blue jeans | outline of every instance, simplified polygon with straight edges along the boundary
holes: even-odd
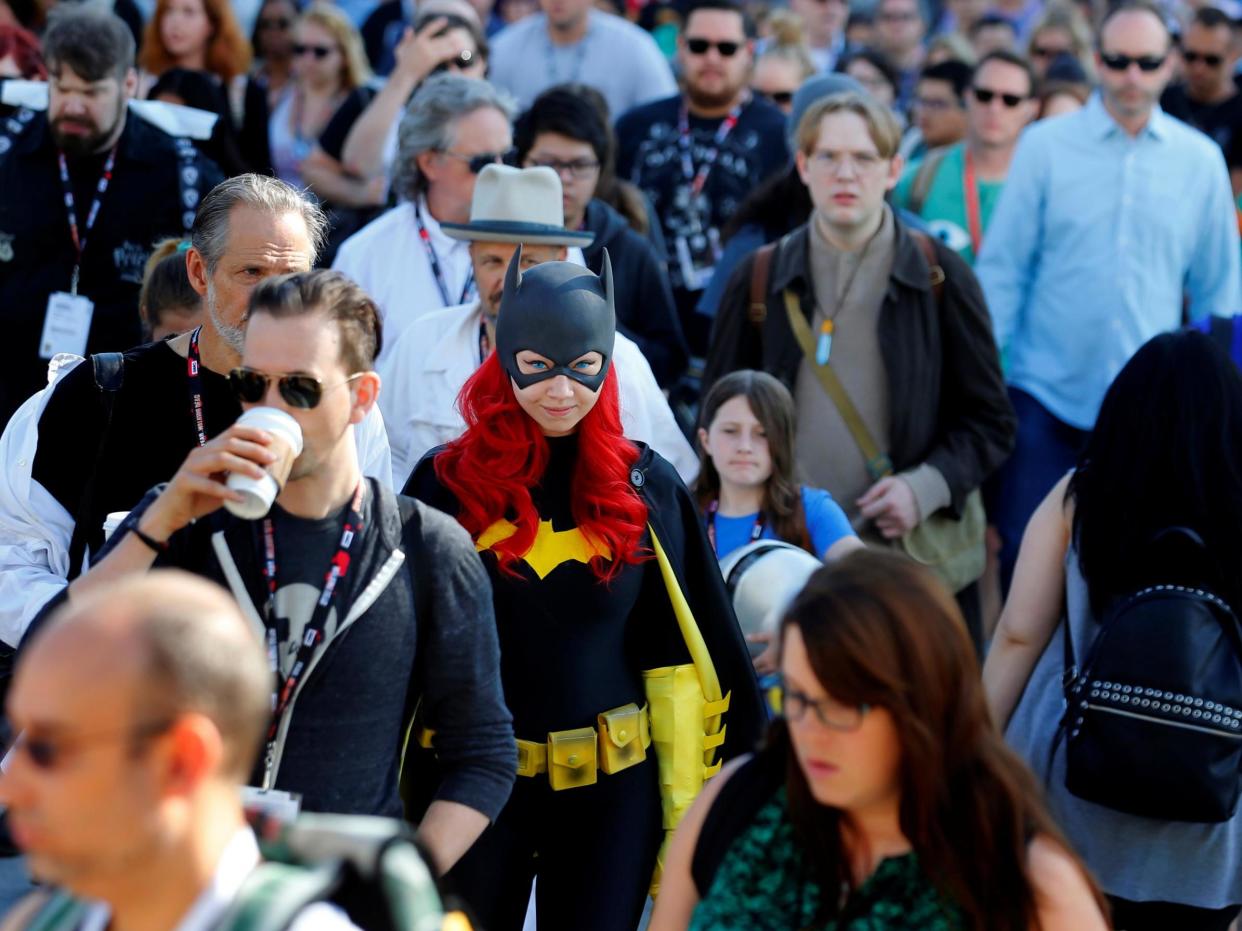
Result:
[[[1002,593],[1008,592],[1023,533],[1033,512],[1064,474],[1076,465],[1089,433],[1066,424],[1049,413],[1033,396],[1011,386],[1008,391],[1018,422],[1015,448],[1010,458],[987,484],[989,521],[996,526],[1001,536],[1000,564]]]

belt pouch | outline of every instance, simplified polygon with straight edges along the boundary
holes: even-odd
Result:
[[[549,733],[548,737],[549,777],[552,789],[558,791],[597,783],[597,735],[594,728],[581,728]]]
[[[606,774],[615,774],[646,759],[646,747],[651,738],[643,739],[647,732],[646,711],[631,703],[603,713],[598,716],[599,734],[599,768]]]

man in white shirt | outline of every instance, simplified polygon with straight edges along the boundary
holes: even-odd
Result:
[[[670,65],[649,33],[624,19],[594,7],[591,0],[540,0],[541,13],[528,16],[502,30],[492,42],[489,80],[513,94],[523,109],[528,108],[539,94],[550,87],[568,83],[583,83],[595,88],[606,98],[612,120],[633,107],[676,93],[677,89]]]
[[[511,122],[515,110],[509,96],[488,83],[451,73],[428,78],[408,104],[398,131],[398,152],[392,184],[401,202],[342,243],[332,267],[350,277],[372,297],[380,311],[384,329],[381,363],[404,329],[421,315],[473,299],[477,295],[467,244],[445,236],[440,224],[467,221],[477,174],[484,165],[502,161],[512,147]]]
[[[562,191],[559,176],[550,168],[517,169],[506,166],[486,166],[480,174],[468,223],[443,225],[445,234],[467,242],[480,292],[477,300],[423,316],[407,328],[378,368],[385,388],[380,398],[393,455],[394,487],[401,487],[425,452],[457,437],[465,427],[455,402],[463,385],[492,350],[505,272],[516,249],[522,245],[522,269],[549,261],[582,261],[578,247],[591,244],[593,233],[567,230],[563,224]],[[692,481],[698,470],[698,458],[681,433],[650,368],[636,344],[618,333],[613,353],[619,380],[621,416],[627,438],[647,443],[671,462],[685,481]]]
[[[0,774],[0,801],[8,806],[10,828],[36,879],[55,889],[37,891],[5,917],[14,927],[72,931],[102,931],[106,928],[218,929],[261,860],[259,848],[243,814],[240,786],[250,771],[268,723],[272,681],[264,649],[227,593],[210,583],[182,572],[160,571],[108,586],[80,599],[49,621],[20,661],[7,709],[19,736]],[[337,908],[321,902],[303,908],[290,926],[295,931],[348,931],[357,927]]]

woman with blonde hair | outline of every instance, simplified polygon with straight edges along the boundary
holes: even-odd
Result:
[[[301,167],[326,126],[350,94],[369,80],[370,72],[359,33],[350,20],[337,7],[317,2],[301,15],[294,26],[292,87],[272,112],[269,124],[269,138],[274,172],[281,179],[299,187],[304,184]]]
[[[1078,6],[1062,2],[1055,2],[1048,5],[1032,29],[1027,48],[1027,55],[1038,78],[1042,81],[1050,64],[1060,55],[1069,53],[1081,66],[1090,84],[1095,79],[1093,45],[1092,29]]]
[[[770,37],[755,62],[751,83],[752,91],[766,97],[785,114],[791,113],[793,96],[805,80],[815,74],[816,69],[805,40],[801,22],[797,15],[787,10],[774,10],[765,22]]]

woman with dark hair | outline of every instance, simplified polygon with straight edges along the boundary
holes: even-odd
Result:
[[[473,539],[491,578],[502,656],[501,675],[518,740],[518,783],[503,813],[447,876],[490,931],[521,929],[534,876],[539,928],[633,931],[641,915],[661,843],[719,762],[753,747],[764,715],[750,660],[690,497],[669,462],[622,435],[616,374],[611,364],[615,330],[610,267],[605,257],[603,280],[571,262],[547,262],[522,271],[519,248],[507,271],[495,332],[495,349],[463,388],[458,402],[467,425],[463,436],[422,459],[405,491],[455,516]]]
[[[701,468],[694,490],[707,521],[709,537],[719,559],[747,543],[763,539],[778,539],[798,546],[822,559],[833,559],[862,546],[842,510],[825,490],[799,485],[795,477],[794,442],[796,416],[793,398],[781,381],[764,372],[746,369],[733,372],[716,381],[702,401],[698,433]]]
[[[148,93],[148,99],[183,105],[216,114],[218,118],[208,139],[195,141],[196,148],[215,162],[227,176],[234,176],[251,170],[239,149],[237,134],[230,117],[225,92],[208,73],[172,67],[158,78]]]
[[[293,57],[293,26],[298,14],[298,5],[291,0],[265,0],[260,6],[251,40],[255,61],[251,79],[265,91],[269,112],[278,105],[292,77]]]
[[[1110,386],[1077,468],[1061,480],[1033,514],[1023,537],[1013,581],[983,672],[992,712],[1010,744],[1038,770],[1049,774],[1048,794],[1056,814],[1111,898],[1118,928],[1226,929],[1239,913],[1242,900],[1242,811],[1214,824],[1136,816],[1082,799],[1067,789],[1065,752],[1053,753],[1063,712],[1066,626],[1077,658],[1086,655],[1100,623],[1123,599],[1152,584],[1183,584],[1182,571],[1206,579],[1212,592],[1238,611],[1242,600],[1242,375],[1207,335],[1189,331],[1159,335],[1139,349]],[[1180,559],[1162,559],[1153,579],[1153,538],[1174,527],[1194,530],[1204,545],[1185,566]]]
[[[900,79],[896,70],[884,55],[870,48],[861,48],[846,55],[838,62],[836,71],[857,80],[876,100],[891,108],[895,107],[900,85]]]
[[[615,142],[607,121],[586,98],[565,85],[544,91],[514,123],[513,139],[518,164],[523,167],[547,166],[557,172],[561,181],[566,229],[591,231],[596,238],[582,251],[588,268],[600,275],[606,249],[615,274],[617,323],[620,331],[637,343],[662,388],[672,384],[685,368],[687,353],[665,265],[650,242],[637,233],[620,213],[598,197],[599,180],[612,170]]]
[[[1036,781],[1001,739],[989,719],[971,643],[956,603],[929,571],[900,554],[864,549],[817,571],[787,611],[781,629],[783,712],[761,753],[728,766],[702,793],[675,836],[650,931],[819,928],[828,931],[1029,931],[1103,931],[1102,902],[1089,877],[1041,804]]]

